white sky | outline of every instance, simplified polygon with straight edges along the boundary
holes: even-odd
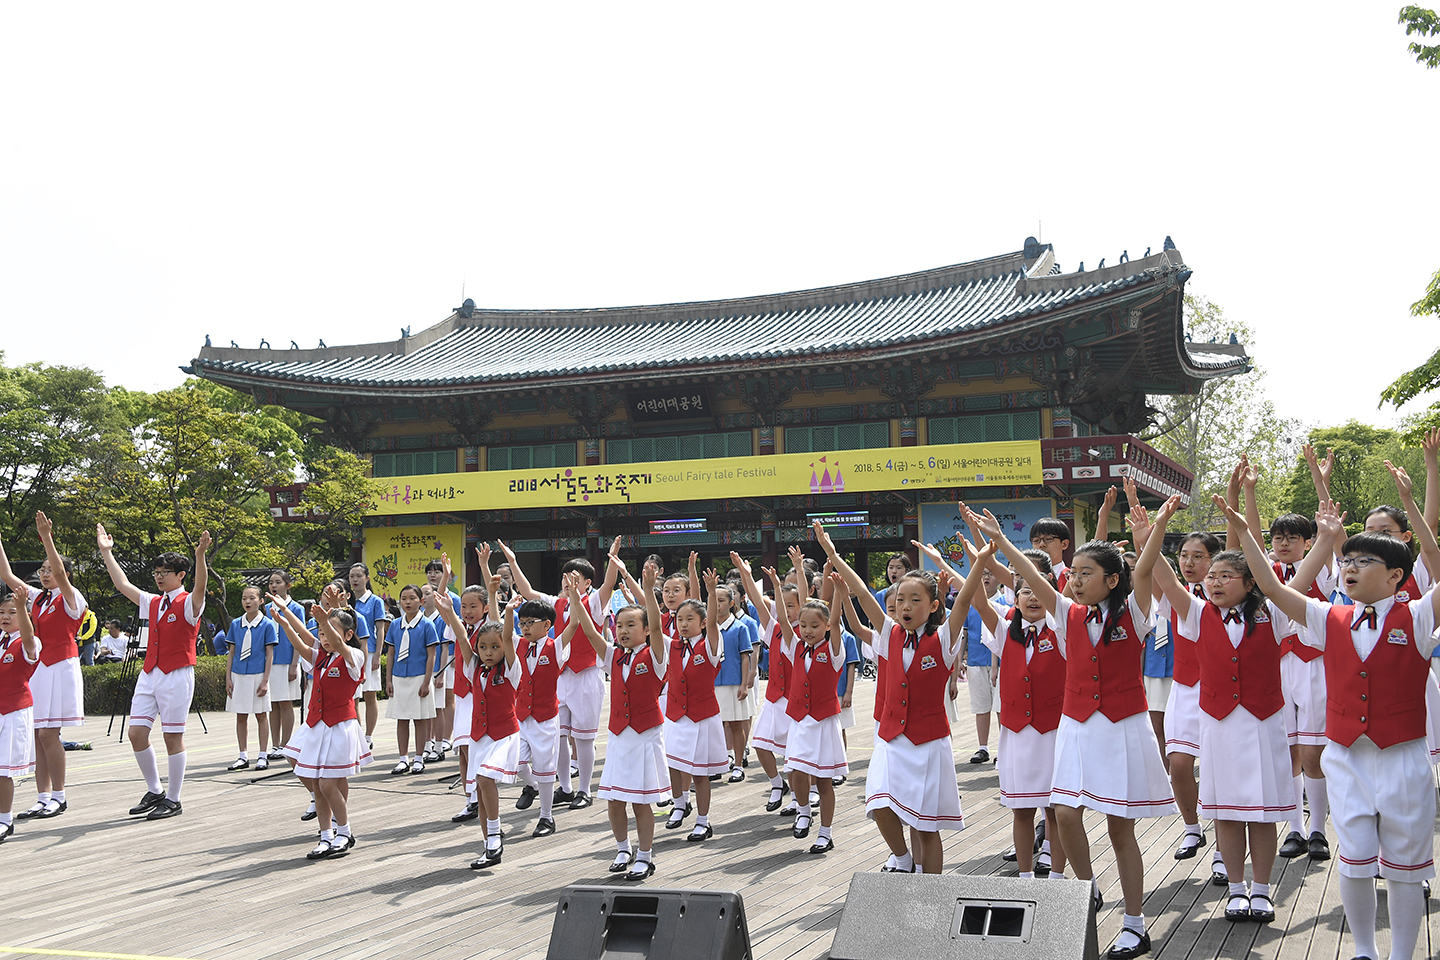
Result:
[[[444,319],[465,293],[489,308],[606,306],[752,295],[880,277],[1018,250],[1040,221],[1065,271],[1175,241],[1195,273],[1188,287],[1250,325],[1280,413],[1314,423],[1394,420],[1376,407],[1380,389],[1437,347],[1437,324],[1408,316],[1440,261],[1433,195],[1440,74],[1413,63],[1392,1],[1317,4],[837,4],[7,4],[0,14],[0,313],[6,362],[82,363],[135,390],[175,386],[208,332],[216,344],[333,345],[388,340]]]

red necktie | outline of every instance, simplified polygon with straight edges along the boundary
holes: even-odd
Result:
[[[1027,647],[1034,642],[1038,635],[1038,628],[1034,626],[1027,626],[1024,631],[1024,643]]]
[[[538,648],[538,643],[533,641],[528,645],[527,655],[527,659],[532,659],[537,656]]]
[[[623,667],[630,664],[634,651],[631,649],[627,649],[621,657],[620,660],[620,665]]]
[[[1292,564],[1286,564],[1284,568],[1284,577],[1287,582],[1293,579],[1296,574],[1296,567]]]
[[[1352,625],[1352,630],[1358,629],[1363,625],[1368,625],[1369,628],[1374,629],[1377,627],[1377,615],[1374,607],[1370,605],[1366,605],[1361,615]]]
[[[168,594],[161,598],[162,600],[160,607],[161,614],[167,611],[171,601]]]

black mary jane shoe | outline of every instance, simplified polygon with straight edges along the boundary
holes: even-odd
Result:
[[[637,860],[631,864],[629,869],[625,875],[625,879],[629,881],[639,881],[644,880],[651,876],[655,873],[655,864],[653,860],[649,861],[641,861]]]
[[[1259,923],[1269,923],[1274,921],[1275,917],[1274,903],[1268,895],[1253,895],[1249,898],[1250,912],[1250,920]]]
[[[576,794],[573,792],[557,788],[554,792],[552,800],[552,806],[557,807],[562,805],[567,806],[575,799]]]
[[[1300,832],[1290,831],[1276,853],[1280,858],[1291,859],[1307,854],[1309,847],[1305,838]]]
[[[1216,887],[1228,887],[1229,883],[1229,875],[1217,867],[1212,867],[1212,871],[1210,879],[1210,885]]]
[[[478,817],[478,803],[467,803],[466,807],[462,812],[452,816],[451,821],[457,823],[477,819]]]
[[[1224,915],[1227,920],[1234,922],[1247,922],[1252,918],[1251,899],[1248,895],[1241,893],[1239,894],[1231,894],[1228,899]]]
[[[335,840],[320,839],[317,844],[310,852],[306,854],[306,859],[312,861],[330,858],[334,852],[335,848]]]
[[[481,870],[490,868],[501,863],[503,851],[503,844],[492,851],[487,847],[483,852],[481,857],[471,862],[470,867],[473,870]]]
[[[58,816],[65,812],[68,808],[68,802],[51,800],[42,812],[36,815],[36,819],[50,819]],[[1328,857],[1328,846],[1327,848],[1327,859]]]
[[[585,792],[581,791],[576,793],[569,805],[569,809],[574,810],[578,810],[587,808],[591,806],[593,801],[590,795]]]
[[[243,770],[249,768],[250,764],[249,760],[243,757],[237,759],[229,765],[226,769],[231,772]]]
[[[1002,854],[1002,860],[1005,862],[1017,862],[1018,856],[1016,849],[1012,846]]]
[[[1151,953],[1151,942],[1148,932],[1140,936],[1139,942],[1132,947],[1122,948],[1113,945],[1104,956],[1109,960],[1128,960]]]
[[[797,817],[795,825],[792,829],[793,836],[798,839],[803,839],[809,835],[811,822],[811,817]],[[802,819],[804,823],[803,828],[801,824]]]
[[[303,822],[307,822],[312,821],[318,818],[318,812],[312,804],[299,818]]]
[[[344,836],[336,836],[331,843],[332,850],[328,858],[333,859],[343,858],[355,844],[355,839],[353,835],[348,835]]]
[[[824,854],[835,848],[831,837],[821,837],[807,850],[811,854]]]
[[[607,867],[609,873],[622,873],[627,872],[635,861],[635,856],[633,852],[626,854],[617,854],[616,859]]]
[[[785,796],[789,793],[788,786],[780,788],[781,792],[779,796],[768,801],[765,807],[766,812],[774,813],[779,810],[784,801]],[[770,787],[772,795],[776,788]]]
[[[6,839],[14,833],[14,827],[13,822],[2,825],[4,829],[0,829],[0,843],[4,843]]]
[[[1207,839],[1204,833],[1195,834],[1187,832],[1182,838],[1181,842],[1174,852],[1173,856],[1176,861],[1192,859],[1196,856],[1200,848],[1207,844]]]
[[[700,842],[713,838],[713,830],[709,824],[703,826],[697,825],[691,833],[686,836],[686,842]]]

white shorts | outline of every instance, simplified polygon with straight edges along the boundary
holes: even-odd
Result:
[[[561,735],[582,739],[592,740],[597,737],[605,693],[605,682],[602,670],[598,665],[575,672],[563,669],[557,681],[557,696],[559,700],[558,727]]]
[[[79,657],[63,660],[53,665],[38,663],[29,683],[33,701],[33,728],[38,729],[56,728],[84,725],[83,688]]]
[[[304,671],[297,671],[296,677],[293,681],[289,679],[290,664],[274,664],[272,668],[269,695],[272,707],[284,703],[290,703],[300,699],[302,695],[301,676]]]
[[[971,713],[977,715],[988,714],[994,711],[994,691],[992,667],[987,665],[972,665],[966,667]]]
[[[752,688],[743,699],[738,699],[739,685],[724,685],[714,687],[722,722],[733,722],[751,720],[755,714],[756,691]]]
[[[518,763],[530,765],[532,775],[538,782],[547,783],[556,781],[559,746],[558,718],[553,717],[545,721],[538,721],[530,716],[520,722],[520,742]]]
[[[1327,742],[1326,729],[1326,706],[1327,692],[1323,655],[1307,663],[1292,654],[1282,657],[1280,666],[1285,705],[1282,709],[1289,743],[1324,746]]]
[[[1183,754],[1199,757],[1200,708],[1199,703],[1199,685],[1187,686],[1180,683],[1173,683],[1165,709],[1164,728],[1165,741],[1164,750],[1166,754]]]
[[[1363,735],[1348,748],[1332,740],[1321,755],[1321,765],[1327,781],[1330,813],[1335,829],[1340,874],[1349,878],[1368,879],[1377,872],[1386,879],[1414,883],[1435,877],[1433,854],[1436,801],[1433,776],[1423,737],[1381,749]]]
[[[1173,677],[1151,677],[1145,676],[1143,680],[1147,703],[1147,707],[1150,712],[1165,712],[1173,682]]]
[[[393,677],[394,694],[387,701],[386,718],[393,720],[428,720],[436,717],[435,699],[432,691],[423,697],[420,696],[420,688],[425,678],[423,675],[412,677]]]
[[[263,674],[232,674],[233,692],[227,695],[226,704],[226,711],[233,714],[247,715],[268,713],[271,707],[271,698],[268,688],[265,696],[257,693]]]
[[[163,734],[184,733],[194,691],[194,667],[186,666],[165,674],[157,667],[149,671],[142,671],[137,678],[129,713],[129,725],[153,728],[155,720],[159,719]]]
[[[30,706],[8,713],[0,714],[0,777],[15,780],[34,772],[33,725],[33,712]]]

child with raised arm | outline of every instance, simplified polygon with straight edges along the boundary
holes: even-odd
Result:
[[[558,725],[558,682],[573,645],[578,620],[573,617],[553,640],[549,635],[556,613],[545,601],[525,600],[517,595],[510,603],[520,600],[515,614],[519,619],[521,680],[517,687],[516,712],[520,725],[519,771],[525,785],[516,803],[516,809],[526,810],[538,797],[540,803],[539,820],[531,836],[540,837],[554,834],[556,827],[553,817],[554,785],[557,778],[560,736]],[[579,596],[579,576],[573,573],[566,576],[569,596]],[[492,588],[499,589],[500,576],[491,578]]]
[[[182,814],[180,798],[186,764],[184,734],[194,688],[196,645],[208,576],[205,556],[211,541],[209,531],[203,531],[195,548],[193,591],[184,591],[184,578],[192,563],[182,554],[168,551],[155,558],[153,574],[158,595],[142,591],[131,584],[113,555],[114,541],[101,524],[97,524],[97,544],[115,589],[138,606],[141,620],[150,624],[144,664],[136,682],[129,712],[129,738],[148,791],[128,813],[156,821]],[[151,728],[158,718],[168,756],[168,783],[162,793],[158,765],[150,742]]]
[[[791,809],[781,810],[784,796],[790,792],[790,787],[781,774],[776,758],[785,754],[790,724],[786,697],[787,659],[778,655],[782,639],[780,618],[788,620],[793,626],[802,605],[800,586],[786,583],[776,591],[774,603],[768,602],[756,585],[749,563],[739,567],[745,591],[756,609],[762,639],[771,653],[764,700],[760,704],[752,735],[756,755],[772,787],[764,810],[771,812],[781,811],[781,815],[794,815]],[[792,797],[790,808],[797,807]]]
[[[1150,625],[1152,576],[1163,538],[1153,538],[1140,553],[1133,576],[1116,545],[1095,540],[1076,550],[1068,577],[1073,598],[1058,593],[1037,571],[1033,563],[1006,539],[1002,527],[989,512],[980,518],[961,504],[967,522],[997,542],[1023,580],[1033,588],[1055,625],[1056,641],[1066,659],[1066,692],[1056,739],[1054,778],[1051,797],[1058,833],[1078,879],[1090,880],[1097,908],[1104,904],[1095,876],[1082,814],[1086,807],[1105,814],[1126,905],[1121,932],[1106,955],[1112,960],[1128,960],[1151,951],[1143,913],[1144,864],[1135,833],[1134,819],[1170,815],[1177,811],[1149,718],[1142,677],[1144,637]],[[1179,507],[1179,496],[1166,500],[1156,519],[1167,521]]]
[[[1401,602],[1395,593],[1412,575],[1413,558],[1407,545],[1393,536],[1364,532],[1345,539],[1339,550],[1340,586],[1355,605],[1333,604],[1307,595],[1279,581],[1244,517],[1220,500],[1228,520],[1240,533],[1249,565],[1261,589],[1287,617],[1308,627],[1301,640],[1324,651],[1328,698],[1326,724],[1329,741],[1322,756],[1338,847],[1341,899],[1358,956],[1377,958],[1375,935],[1377,903],[1373,879],[1377,872],[1386,880],[1393,960],[1413,957],[1424,914],[1423,882],[1434,877],[1433,833],[1435,794],[1425,743],[1425,687],[1436,642],[1437,594],[1433,589],[1420,598]],[[1329,551],[1343,533],[1342,518],[1329,500],[1320,503],[1316,549]],[[1422,526],[1419,534],[1428,551],[1435,543],[1434,533]]]
[[[293,733],[295,722],[294,702],[301,698],[300,666],[283,619],[273,603],[268,609],[268,616],[277,626],[278,641],[274,652],[270,682],[271,711],[270,718],[271,747],[268,760],[284,759],[280,751]],[[290,596],[292,577],[288,570],[274,569],[268,579],[269,593],[304,621],[304,608]]]
[[[712,775],[724,772],[728,766],[724,730],[714,683],[723,648],[715,613],[715,597],[718,587],[718,575],[711,569],[704,576],[711,603],[706,605],[694,599],[684,601],[674,614],[677,636],[669,640],[664,709],[664,738],[672,795],[677,799],[665,828],[678,829],[691,809],[687,798],[683,805],[678,799],[687,797],[694,782],[696,822],[686,841],[701,842],[714,836],[709,820]]]
[[[441,737],[457,751],[462,771],[468,772],[473,712],[473,690],[470,675],[473,668],[467,669],[463,657],[458,659],[451,686],[455,708],[448,736]],[[487,620],[490,597],[483,586],[471,585],[463,588],[460,595],[459,624],[444,616],[446,604],[440,604],[438,613],[443,624],[443,639],[454,644],[461,633],[467,634],[472,651],[478,644],[478,636]],[[467,779],[467,804],[461,811],[450,818],[451,822],[460,823],[479,817],[480,805],[473,778]],[[444,555],[444,562],[448,567],[448,555]],[[449,572],[447,568],[444,573],[448,583]]]
[[[359,723],[354,692],[362,684],[367,658],[364,641],[356,637],[354,612],[343,606],[345,599],[342,589],[332,583],[312,610],[319,634],[318,640],[293,611],[274,594],[269,595],[274,609],[283,617],[298,655],[313,675],[310,698],[303,721],[283,750],[299,778],[313,796],[323,826],[316,846],[306,855],[309,860],[333,859],[346,856],[355,843],[348,814],[349,779],[373,760]]]
[[[19,602],[15,593],[7,593],[0,601],[0,844],[14,832],[12,812],[15,780],[32,772],[34,768],[32,719],[34,703],[28,683],[39,662],[42,644],[34,633],[29,616],[28,605]]]
[[[608,869],[613,873],[624,873],[627,880],[644,880],[656,872],[652,851],[654,832],[653,801],[669,792],[669,785],[662,782],[653,762],[654,744],[661,736],[663,718],[658,701],[668,662],[668,645],[660,627],[660,613],[654,590],[654,573],[646,570],[642,591],[647,607],[627,606],[617,614],[614,646],[610,646],[591,617],[577,618],[594,653],[609,663],[611,688],[609,726],[610,737],[597,796],[608,803],[608,817],[619,853]],[[634,809],[639,849],[632,855],[628,835],[627,803]]]
[[[959,649],[958,639],[946,618],[935,577],[919,570],[905,574],[891,587],[896,617],[889,617],[865,586],[864,581],[839,555],[831,539],[818,522],[814,524],[814,537],[875,625],[874,648],[877,657],[888,661],[885,703],[866,780],[866,808],[896,860],[890,871],[914,872],[916,857],[905,843],[906,824],[920,833],[919,858],[925,873],[940,873],[943,867],[943,845],[940,830],[962,830],[964,826],[944,701]],[[956,603],[962,620],[980,580],[977,576],[965,583],[964,604]]]

